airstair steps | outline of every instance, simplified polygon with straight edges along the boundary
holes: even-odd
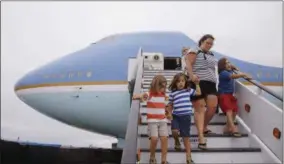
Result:
[[[221,163],[254,163],[264,163],[262,162],[266,160],[262,158],[261,150],[258,148],[208,148],[207,152],[199,149],[193,148],[192,151],[192,157],[194,161],[196,164],[201,163],[199,164],[208,163],[216,163],[214,164]],[[175,163],[177,164],[181,164],[186,162],[185,157],[185,149],[181,152],[177,152],[173,149],[169,149],[168,152],[167,157],[167,161],[171,164]],[[150,153],[148,149],[141,149],[140,163],[144,164],[149,163],[149,157]],[[161,157],[160,159],[161,154],[161,150],[157,148],[156,153],[156,157],[157,163],[161,163]]]
[[[225,116],[222,114],[223,115],[217,114],[212,118],[211,123],[219,122],[223,124],[221,125],[224,125],[226,120]],[[147,118],[146,113],[142,112],[144,113],[141,112],[141,119],[142,123],[146,123],[147,122]],[[191,122],[194,123],[194,118],[192,115],[191,120]],[[145,108],[140,109],[143,110],[145,110]],[[170,120],[167,121],[170,122]]]
[[[143,77],[143,81],[149,81],[150,80],[151,81],[155,75],[147,75],[146,77],[146,75]],[[169,81],[171,81],[173,76],[169,75],[171,76],[167,75],[166,76],[164,75],[165,78]]]
[[[192,156],[195,163],[263,163],[264,159],[262,158],[261,149],[259,148],[252,147],[250,143],[250,139],[249,135],[244,133],[240,138],[236,138],[228,134],[223,134],[223,128],[226,123],[225,122],[226,118],[225,118],[224,114],[216,114],[208,125],[208,129],[212,130],[215,134],[205,135],[207,142],[208,150],[201,150],[197,148],[198,141],[197,130],[194,122],[194,118],[192,117],[191,137],[190,137],[192,148]],[[138,147],[141,153],[140,158],[140,163],[148,163],[150,154],[149,149],[149,137],[147,133],[146,106],[146,102],[141,102],[140,105],[141,123],[138,128]],[[170,121],[168,121],[169,138],[168,143],[168,148],[167,161],[170,163],[185,163],[185,151],[183,145],[182,139],[180,139],[182,146],[182,151],[174,151],[174,140],[171,133]],[[144,70],[143,75],[142,84],[142,92],[146,92],[149,90],[150,84],[152,80],[155,75],[160,74],[165,76],[169,84],[175,74],[182,71],[156,71]],[[159,141],[157,146],[156,155],[157,162],[160,163],[161,156],[160,141]],[[167,96],[170,92],[167,88]],[[234,124],[238,124],[237,122]]]
[[[213,130],[211,131],[218,134],[222,134],[223,132],[223,128],[225,124],[225,123],[218,122],[213,124],[211,123],[208,125],[208,129]],[[140,134],[143,134],[147,132],[147,123],[142,123],[138,129],[140,133],[141,132]],[[193,123],[191,129],[191,134],[197,134],[197,130],[195,126],[196,126],[195,123]],[[171,127],[169,123],[168,126],[169,134],[171,134]]]
[[[244,134],[245,135],[239,138],[235,138],[231,136],[227,135],[222,136],[220,135],[213,136],[207,137],[207,146],[211,148],[229,148],[233,147],[234,148],[239,147],[243,147],[245,148],[250,147],[250,141],[248,137]],[[139,140],[140,144],[140,148],[144,148],[145,149],[149,148],[149,139],[148,135],[140,135],[140,139]],[[198,144],[198,139],[196,134],[195,134],[193,135],[192,135],[190,140],[191,142],[191,148],[197,148]],[[170,134],[168,141],[168,147],[169,149],[173,149],[174,147],[174,139]],[[181,137],[180,140],[179,138],[182,148],[184,147]],[[158,142],[157,147],[158,148],[160,148],[160,142]]]

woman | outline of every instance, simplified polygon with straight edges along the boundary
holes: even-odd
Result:
[[[217,82],[216,70],[217,62],[213,54],[210,50],[212,47],[214,41],[214,37],[210,34],[206,34],[200,39],[198,43],[198,50],[197,52],[191,49],[187,51],[185,57],[186,69],[189,77],[191,81],[195,81],[199,78],[200,81],[201,95],[192,97],[193,104],[195,109],[195,118],[198,131],[199,139],[199,143],[198,147],[202,149],[206,149],[206,145],[203,134],[208,134],[213,132],[206,127],[210,121],[215,113],[218,101],[217,96],[216,82]],[[205,106],[207,106],[207,109],[205,113]]]

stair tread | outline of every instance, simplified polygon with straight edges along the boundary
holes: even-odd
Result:
[[[194,152],[198,152],[202,153],[207,152],[261,152],[261,148],[253,147],[241,147],[237,148],[239,147],[229,148],[209,148],[208,146],[207,150],[202,150],[198,148],[192,148],[191,151]],[[173,153],[178,153],[185,152],[185,149],[183,148],[182,147],[181,151],[177,151],[173,148],[168,148],[168,152]],[[141,150],[140,148],[140,152],[149,152],[150,150],[146,148],[142,148]],[[156,152],[161,152],[161,149],[157,148],[159,149],[156,149]]]
[[[212,122],[207,125],[226,125],[226,122]],[[143,122],[139,125],[144,126],[149,124],[147,122]],[[171,123],[169,122],[166,123],[169,125],[171,125]],[[235,122],[235,125],[238,125],[238,122]],[[191,123],[192,126],[196,124],[195,123]]]
[[[210,134],[206,134],[203,136],[208,137],[234,137],[232,135],[228,134],[219,134],[214,133]],[[239,138],[244,137],[248,137],[248,134],[244,133],[240,133],[241,135],[241,137],[238,137]],[[137,136],[144,137],[149,137],[148,134],[140,134]],[[191,134],[190,137],[198,137],[198,134]],[[169,137],[173,137],[171,133],[169,136]],[[236,138],[237,140],[237,136]]]
[[[215,115],[224,116],[226,115],[223,113],[219,113]],[[147,115],[147,113],[143,112],[139,113],[144,116],[145,115]],[[143,106],[142,108],[146,108],[146,105],[140,105]],[[141,110],[141,108],[139,109]]]

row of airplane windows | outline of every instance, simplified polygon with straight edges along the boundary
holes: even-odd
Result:
[[[82,77],[84,76],[89,78],[90,77],[92,76],[92,71],[87,71],[89,72],[72,72],[65,74],[57,74],[47,75],[43,75],[44,78],[67,78]],[[268,73],[265,74],[261,72],[260,72],[255,75],[259,78],[266,76],[264,77],[269,78],[274,78],[278,79],[279,78],[279,74],[274,74],[274,77],[272,74]]]
[[[277,79],[279,78],[279,74],[275,73],[277,74],[274,74],[274,77],[273,74],[267,73],[266,74],[259,72],[258,74],[257,72],[257,77],[260,78],[266,76],[267,78],[271,78],[269,77],[273,78],[273,77]]]
[[[47,75],[43,75],[44,78],[68,78],[81,77],[85,77],[89,78],[92,77],[92,72],[90,71],[86,72],[72,72],[65,74],[57,74]]]

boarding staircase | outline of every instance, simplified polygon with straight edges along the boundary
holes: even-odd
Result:
[[[280,132],[282,128],[281,122],[283,114],[267,101],[257,96],[258,93],[253,93],[240,83],[237,83],[236,86],[238,102],[241,107],[237,119],[235,123],[238,127],[239,131],[242,135],[241,137],[237,138],[227,134],[223,134],[223,129],[226,119],[224,114],[220,112],[216,113],[207,128],[216,134],[211,134],[205,135],[207,142],[207,150],[201,150],[197,147],[198,141],[197,130],[193,119],[192,117],[191,137],[190,137],[192,152],[192,157],[195,163],[281,163],[283,156],[282,146],[283,144],[283,140],[281,136],[278,139],[274,129],[277,128]],[[126,144],[124,149],[121,163],[133,163],[133,161],[141,163],[149,163],[149,159],[150,153],[149,148],[150,142],[147,132],[146,103],[133,100],[129,117],[129,121],[127,131],[126,138]],[[139,62],[139,55],[138,57],[138,66],[134,94],[148,91],[151,81],[155,75],[160,74],[165,76],[169,85],[172,79],[175,74],[181,72],[177,70],[148,70],[143,67],[143,59]],[[170,122],[169,120],[168,125],[169,132],[167,161],[170,163],[185,163],[185,148],[180,151],[176,151],[174,148],[174,140],[171,134]],[[161,157],[160,140],[157,145],[156,156],[157,162],[161,164]],[[263,114],[274,115],[274,118],[266,118],[262,115],[256,113],[263,112]],[[181,143],[183,148],[182,138],[180,138]],[[267,112],[268,108],[272,111]],[[167,95],[170,93],[167,89]]]

